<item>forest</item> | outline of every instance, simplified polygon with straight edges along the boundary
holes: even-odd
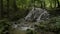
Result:
[[[0,0],[0,34],[60,34],[60,0]],[[26,31],[21,31],[21,30],[19,30],[19,27],[18,28],[13,28],[14,26],[13,26],[14,24],[18,24],[21,25],[20,23],[25,23],[25,21],[24,20],[22,20],[22,18],[26,17],[30,10],[30,12],[33,6],[34,8],[41,8],[42,10],[45,9],[49,13],[49,19],[44,21],[39,22],[39,24],[34,24],[34,28],[35,28],[35,30],[27,29]],[[33,23],[35,23],[35,22],[26,22],[31,25],[32,24],[33,25]],[[37,22],[36,23],[37,23]]]

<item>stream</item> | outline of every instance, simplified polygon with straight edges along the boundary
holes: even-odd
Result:
[[[13,24],[12,27],[15,28],[22,30],[32,29],[33,31],[35,29],[34,25],[37,24],[42,21],[47,20],[48,20],[49,16],[49,12],[48,14],[47,10],[39,8],[35,8],[33,7],[31,11],[30,10],[26,17],[23,18],[17,21],[16,23],[18,22],[20,23],[19,24]],[[20,21],[21,22],[19,22],[19,21]]]

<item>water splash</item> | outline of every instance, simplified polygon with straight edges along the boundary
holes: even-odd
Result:
[[[25,18],[26,19],[21,19],[17,22],[21,21],[20,24],[14,24],[13,27],[16,28],[23,30],[31,29],[35,29],[34,25],[37,24],[39,24],[40,21],[47,20],[49,18],[49,14],[48,13],[45,9],[37,8],[32,8],[32,9],[27,15]],[[32,22],[31,24],[31,21],[36,21],[34,23]]]
[[[40,22],[42,20],[47,20],[49,18],[49,14],[48,13],[45,9],[37,8],[33,8],[28,14],[25,18],[25,20],[30,21],[34,21],[35,19],[36,22]]]

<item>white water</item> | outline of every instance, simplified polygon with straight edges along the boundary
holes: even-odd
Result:
[[[25,20],[23,19],[19,20],[23,22],[21,23],[18,25],[19,24],[14,24],[13,27],[16,28],[23,30],[32,29],[33,31],[34,28],[34,23],[33,23],[29,25],[29,20],[30,21],[34,21],[35,19],[37,24],[38,23],[43,20],[47,20],[49,18],[49,14],[48,13],[45,9],[37,8],[32,8],[32,9],[27,15],[25,18]],[[26,23],[25,23],[27,19],[28,22]],[[32,26],[33,28],[31,28]]]
[[[45,19],[46,20],[47,19],[49,15],[47,11],[45,9],[37,8],[33,8],[28,14],[25,18],[25,20],[30,21],[36,20],[36,22],[39,22],[43,19],[44,20]],[[43,17],[43,18],[42,18],[42,17]]]

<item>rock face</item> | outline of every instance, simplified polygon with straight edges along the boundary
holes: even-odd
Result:
[[[47,20],[49,18],[49,14],[48,13],[45,9],[37,8],[33,8],[28,14],[25,18],[26,21],[33,21],[40,22],[42,20]]]

